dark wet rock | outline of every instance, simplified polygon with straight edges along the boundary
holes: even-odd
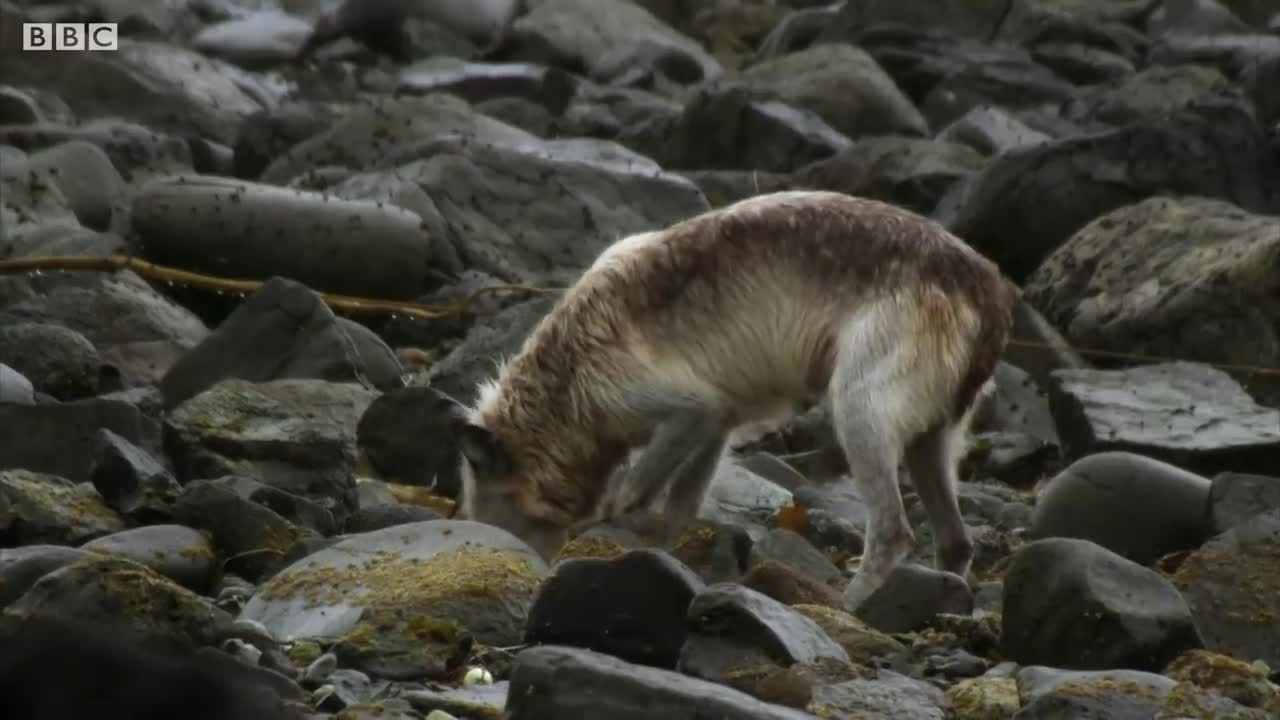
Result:
[[[1135,73],[1135,64],[1123,54],[1077,42],[1047,42],[1038,44],[1032,50],[1032,56],[1034,60],[1075,85],[1090,85],[1118,80]]]
[[[796,663],[812,663],[824,659],[848,661],[848,655],[818,624],[799,612],[746,587],[731,583],[717,583],[704,589],[694,597],[687,610],[689,635],[681,654],[680,665],[682,671],[707,677],[708,662],[716,664],[715,656],[726,655],[736,648],[739,654],[729,660],[739,660],[742,656],[758,653],[784,667]]]
[[[557,560],[581,557],[607,559],[619,556],[628,550],[643,548],[661,549],[692,570],[706,583],[739,580],[747,570],[748,555],[753,542],[747,532],[739,526],[702,519],[686,522],[673,522],[666,516],[646,511],[638,511],[614,517],[609,521],[584,528],[558,553]]]
[[[365,533],[393,526],[439,519],[443,517],[439,512],[425,507],[399,503],[386,503],[368,506],[362,506],[347,519],[344,530],[348,533]]]
[[[120,513],[145,520],[170,517],[172,504],[180,490],[176,480],[166,467],[147,451],[107,428],[101,428],[95,433],[93,451],[88,476],[93,485],[108,506]]]
[[[361,616],[360,621],[341,636],[334,647],[338,660],[344,665],[364,672],[373,677],[394,680],[411,680],[427,678],[445,679],[458,670],[471,651],[474,638],[458,620],[444,620],[418,614],[408,609],[369,609]]]
[[[206,532],[211,536],[214,545],[224,557],[223,563],[227,570],[252,578],[261,577],[283,566],[285,553],[300,538],[300,531],[294,525],[274,511],[239,494],[225,483],[214,480],[199,480],[186,484],[173,507],[174,519]]]
[[[907,647],[892,637],[868,626],[856,617],[840,609],[820,605],[798,604],[791,608],[815,622],[827,635],[844,649],[851,662],[865,666],[874,666],[907,652]]]
[[[1003,361],[1026,372],[1041,390],[1047,391],[1053,371],[1066,368],[1079,369],[1093,367],[1047,319],[1023,298],[1014,307],[1010,343],[1003,354]]]
[[[849,45],[820,45],[752,66],[741,73],[742,78],[752,89],[771,92],[793,106],[814,112],[840,133],[855,140],[868,135],[924,136],[928,134],[928,126],[923,116],[873,57],[862,49]]]
[[[982,429],[991,431],[1022,434],[1043,445],[1058,446],[1059,438],[1049,405],[1047,393],[1030,373],[1007,361],[1002,361],[997,365],[993,378],[996,386],[989,414],[982,425]]]
[[[524,132],[477,113],[464,100],[449,95],[436,94],[423,97],[409,97],[380,100],[345,111],[336,122],[329,122],[307,137],[299,137],[304,129],[309,130],[315,127],[307,123],[286,135],[299,140],[283,153],[272,153],[273,159],[260,174],[259,181],[271,185],[285,185],[294,179],[323,168],[339,167],[354,170],[368,168],[449,135],[459,134],[475,142],[504,142],[517,144],[537,139]],[[287,116],[280,115],[276,122],[282,122]]]
[[[1075,89],[1068,81],[1040,63],[1026,50],[1009,46],[974,45],[963,43],[938,49],[939,53],[931,58],[932,62],[943,61],[938,67],[923,70],[928,74],[937,73],[938,79],[920,99],[919,106],[930,127],[941,128],[960,118],[976,107],[993,106],[1024,113],[1040,107],[1057,105],[1071,97]],[[903,83],[913,87],[921,79],[904,79]],[[878,56],[886,53],[873,47],[870,52]]]
[[[29,379],[36,389],[59,400],[75,400],[96,394],[99,386],[99,369],[102,362],[95,347],[82,334],[58,325],[20,322],[0,325],[0,355],[6,364]]]
[[[641,720],[657,716],[677,720],[691,720],[708,716],[729,720],[790,720],[811,717],[804,712],[763,702],[732,688],[666,670],[636,665],[586,649],[542,645],[517,654],[505,711],[510,720],[549,720],[586,712],[597,713],[615,720]]]
[[[1268,668],[1262,663],[1248,663],[1242,660],[1202,650],[1196,650],[1185,654],[1176,659],[1165,669],[1164,674],[1179,682],[1180,689],[1189,685],[1201,690],[1213,692],[1223,699],[1232,701],[1246,708],[1260,709],[1274,713],[1280,710],[1280,687],[1268,679]]]
[[[520,303],[479,319],[464,341],[451,352],[433,364],[428,373],[429,384],[445,396],[467,406],[474,401],[478,384],[494,375],[495,361],[518,352],[525,339],[554,305],[554,298],[538,297]]]
[[[106,153],[112,165],[126,181],[134,182],[153,175],[177,172],[191,168],[194,162],[188,142],[181,137],[158,132],[145,126],[115,117],[88,119],[79,125],[68,122],[43,122],[35,125],[0,126],[0,141],[33,152],[71,142],[84,141],[96,145]]]
[[[545,563],[523,543],[500,529],[468,521],[436,520],[388,528],[352,537],[303,559],[269,579],[245,608],[241,616],[262,621],[277,637],[338,637],[355,627],[367,611],[404,612],[460,622],[478,642],[500,646],[516,645],[523,636],[529,608],[541,579],[547,572]]]
[[[219,383],[179,405],[165,418],[165,448],[181,481],[229,475],[246,476],[282,490],[321,503],[340,523],[354,508],[355,490],[352,472],[355,456],[355,426],[376,393],[352,383],[332,383],[316,380],[276,380],[259,384],[232,378]]]
[[[1210,495],[1211,480],[1161,461],[1127,452],[1102,452],[1082,457],[1049,480],[1040,488],[1027,536],[1031,539],[1065,537],[1088,540],[1141,565],[1149,565],[1168,553],[1195,548],[1210,535],[1205,513]]]
[[[561,131],[561,120],[540,103],[517,96],[501,96],[475,103],[476,110],[485,115],[517,128],[537,137],[545,139],[558,135],[571,134]]]
[[[801,169],[795,173],[796,180],[806,187],[829,190],[878,199],[925,214],[931,213],[943,196],[959,183],[978,171],[985,165],[985,161],[977,151],[965,145],[920,138],[880,136],[863,138],[830,159],[822,160]]]
[[[209,589],[220,570],[213,546],[203,534],[185,526],[168,524],[146,526],[118,532],[95,539],[80,546],[83,551],[130,560],[146,567],[195,592],[202,593]]]
[[[841,572],[825,554],[816,548],[804,537],[794,531],[783,528],[769,530],[769,533],[753,544],[749,556],[749,564],[754,567],[769,561],[775,561],[793,568],[802,574],[824,583],[829,583],[840,580],[843,576]]]
[[[269,279],[233,311],[209,336],[171,367],[160,384],[168,406],[174,407],[224,379],[233,377],[256,382],[290,378],[307,378],[340,382],[364,379],[380,390],[400,386],[401,366],[388,346],[364,326],[337,317],[318,294],[298,282],[277,276]]]
[[[116,116],[162,131],[207,137],[228,144],[238,121],[276,100],[279,91],[226,63],[168,43],[122,37],[117,51],[90,55],[47,53],[29,56],[27,61],[6,64],[6,70],[0,72],[0,82],[13,80],[26,85],[53,89],[83,116]]]
[[[76,717],[127,717],[139,720],[159,720],[177,715],[192,720],[222,720],[229,717],[247,720],[304,720],[306,714],[295,704],[299,695],[283,691],[262,671],[247,667],[225,653],[196,650],[192,645],[88,618],[60,617],[56,615],[6,613],[0,617],[0,693],[5,697],[6,711],[28,720],[58,720]]]
[[[231,617],[217,608],[207,599],[173,582],[144,566],[125,559],[110,557],[92,557],[56,570],[42,577],[22,596],[9,606],[9,610],[21,612],[45,612],[105,624],[118,622],[127,627],[204,644],[214,643],[220,628],[230,623]]]
[[[1147,60],[1152,65],[1198,64],[1215,68],[1231,79],[1239,79],[1252,68],[1280,57],[1280,38],[1273,33],[1248,33],[1209,35],[1201,33],[1176,33],[1163,36],[1152,43]]]
[[[610,559],[578,558],[558,563],[550,577],[544,581],[530,609],[524,639],[526,643],[560,645],[588,648],[632,662],[674,669],[686,636],[685,621],[690,602],[705,586],[696,574],[665,552],[654,550],[634,550]]]
[[[168,340],[189,348],[204,338],[208,330],[197,316],[159,293],[133,271],[125,271],[94,277],[81,282],[51,284],[34,296],[0,308],[0,326],[18,322],[30,322],[63,326],[81,334],[102,352],[112,345],[145,341]],[[56,251],[47,254],[62,254]]]
[[[404,691],[402,697],[408,700],[414,709],[426,714],[438,713],[431,720],[446,720],[450,717],[465,718],[471,717],[482,718],[495,718],[502,717],[504,708],[508,702],[509,684],[506,680],[490,684],[482,684],[459,687],[442,687]]]
[[[963,577],[914,563],[905,563],[898,566],[882,586],[857,609],[857,616],[873,628],[888,633],[900,633],[918,629],[929,623],[939,613],[968,615],[973,609],[973,594]]]
[[[1159,669],[1182,652],[1204,646],[1188,604],[1169,581],[1157,573],[1086,540],[1055,538],[1029,542],[1014,553],[1005,577],[1001,644],[1004,655],[1015,662],[1081,670],[1132,669]]]
[[[677,117],[656,116],[653,120],[625,130],[617,139],[670,169],[745,170],[783,173],[831,156],[850,146],[851,141],[814,112],[774,99],[776,93],[757,90],[738,82],[711,84],[696,90]]]
[[[1151,196],[1170,192],[1229,200],[1250,211],[1265,212],[1271,205],[1277,175],[1269,163],[1266,139],[1247,107],[1228,97],[1194,102],[1175,112],[1136,121],[1118,129],[1060,139],[1034,146],[1014,149],[995,159],[969,183],[960,211],[944,219],[950,228],[994,260],[1016,281],[1022,282],[1058,247],[1100,215]]]
[[[1185,362],[1174,362],[1133,367],[1125,370],[1056,370],[1050,389],[1050,402],[1061,436],[1065,459],[1070,460],[1109,450],[1121,450],[1149,456],[1202,475],[1211,475],[1221,471],[1266,472],[1273,468],[1280,446],[1280,412],[1260,405],[1227,373],[1211,366]]]
[[[1273,217],[1251,213],[1228,201],[1191,197],[1156,197],[1109,211],[1082,227],[1041,265],[1026,282],[1025,297],[1073,342],[1083,347],[1209,362],[1270,365],[1280,362],[1280,342],[1269,305],[1265,301],[1271,284],[1255,273],[1280,252],[1280,223]]]
[[[285,275],[324,292],[410,300],[428,287],[426,275],[431,259],[431,242],[419,216],[398,206],[373,202],[339,199],[319,193],[214,176],[186,174],[154,178],[139,188],[132,200],[132,227],[139,237],[143,254],[153,261],[197,271],[239,276]],[[362,242],[351,243],[351,232],[360,233]]]
[[[945,719],[943,691],[926,682],[884,669],[873,678],[851,680],[815,689],[813,700],[808,709],[819,717],[856,717],[860,715],[879,716],[899,716],[932,720]]]
[[[1181,65],[1172,67],[1153,66],[1115,82],[1093,87],[1075,96],[1064,105],[1062,110],[1064,118],[1084,126],[1121,125],[1180,109],[1199,99],[1209,99],[1216,95],[1230,92],[1232,88],[1230,81],[1214,68],[1194,65]]]
[[[992,156],[1009,149],[1037,144],[1049,141],[1051,137],[1045,133],[1030,127],[1015,116],[997,108],[982,106],[970,110],[938,131],[936,139],[943,142],[968,145],[984,156]]]
[[[1067,671],[1041,666],[1031,666],[1017,670],[1016,677],[1019,693],[1025,700],[1025,705],[1016,717],[1028,720],[1047,720],[1060,717],[1093,717],[1123,720],[1153,717],[1176,682],[1161,675],[1131,670],[1097,671],[1087,672]]]
[[[721,67],[697,42],[680,34],[639,5],[621,0],[549,0],[539,3],[514,21],[501,51],[503,57],[543,63],[582,70],[589,76],[599,76],[617,62],[610,57],[627,46],[653,44],[666,48],[697,72],[687,83],[718,75]]]
[[[23,595],[36,582],[42,577],[61,568],[91,557],[83,550],[62,545],[30,544],[18,547],[0,549],[0,608],[6,607],[12,602]]]
[[[233,171],[235,176],[246,179],[256,179],[275,158],[297,144],[326,130],[350,109],[338,103],[311,102],[294,100],[251,114],[239,125],[233,145]]]
[[[825,583],[799,571],[794,566],[774,560],[766,560],[755,565],[739,580],[743,586],[756,591],[786,605],[807,604],[843,607],[842,594],[831,584]]]
[[[458,455],[450,433],[450,422],[458,407],[457,402],[433,387],[411,386],[391,390],[375,398],[360,418],[356,428],[358,445],[380,476],[391,481],[431,487],[446,497],[456,497],[458,491],[457,474]]]
[[[115,206],[122,201],[125,191],[125,182],[105,152],[93,143],[83,140],[71,140],[31,153],[24,162],[16,165],[6,163],[2,172],[31,176],[42,176],[58,188],[68,207],[82,225],[91,229],[106,230],[110,225]]]
[[[621,237],[667,225],[707,209],[706,199],[695,185],[685,177],[664,171],[657,163],[613,141],[576,137],[544,141],[505,125],[503,136],[487,141],[460,133],[421,142],[394,160],[398,181],[414,183],[429,200],[421,211],[432,232],[455,252],[464,267],[479,270],[509,282],[563,286],[590,264],[604,247]],[[386,170],[375,170],[346,178],[334,191],[338,193],[387,180]],[[469,127],[480,123],[478,114],[470,113]]]
[[[30,380],[16,370],[4,364],[0,364],[0,404],[29,405],[35,404],[35,389]]]
[[[1211,533],[1217,534],[1225,532],[1259,515],[1280,509],[1280,478],[1271,476],[1229,472],[1224,472],[1215,476],[1212,480],[1208,506],[1208,522]]]
[[[59,476],[18,469],[0,471],[0,544],[11,545],[46,543],[73,545],[123,529],[126,525],[121,517],[103,503],[101,498],[90,486],[75,483]]]
[[[443,92],[458,96],[473,104],[501,97],[514,97],[526,99],[541,105],[554,115],[559,115],[565,110],[576,89],[576,83],[572,76],[559,69],[524,63],[473,63],[450,57],[430,57],[407,66],[399,70],[397,91],[408,94],[428,94]]]
[[[1210,540],[1184,560],[1172,579],[1184,596],[1207,649],[1249,661],[1262,660],[1271,668],[1280,667],[1280,559],[1280,511],[1274,510],[1253,517]]]

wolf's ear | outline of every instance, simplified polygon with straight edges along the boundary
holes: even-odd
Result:
[[[459,450],[471,465],[478,478],[499,477],[510,471],[512,464],[509,453],[497,436],[485,428],[463,420],[454,424],[453,434]]]

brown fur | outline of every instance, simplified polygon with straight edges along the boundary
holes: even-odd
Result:
[[[910,550],[913,537],[898,489],[899,462],[909,471],[934,528],[938,568],[964,576],[974,552],[956,500],[955,457],[978,395],[985,391],[1007,339],[1017,290],[993,265],[935,222],[887,204],[829,192],[785,192],[760,196],[654,231],[622,239],[604,252],[533,331],[520,352],[480,389],[479,399],[458,428],[463,484],[458,514],[507,528],[549,557],[565,541],[565,529],[599,515],[604,494],[623,512],[664,502],[666,515],[688,519],[697,513],[726,444],[743,432],[774,426],[803,406],[827,398],[842,449],[868,510],[866,545],[860,569],[843,596],[851,610],[875,591]],[[618,470],[636,448],[644,448],[635,463]]]

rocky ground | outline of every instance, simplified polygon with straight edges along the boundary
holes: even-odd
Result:
[[[246,296],[136,271],[0,273],[0,702],[28,702],[22,718],[138,717],[176,697],[190,717],[279,718],[943,718],[978,719],[1280,718],[1280,373],[1280,350],[1280,4],[1272,0],[529,0],[503,28],[505,2],[368,2],[390,15],[360,27],[336,0],[105,0],[72,3],[0,1],[0,258],[132,256],[188,271],[269,281]],[[453,302],[486,285],[563,285],[612,240],[742,198],[782,188],[823,188],[885,199],[944,221],[1025,288],[1015,335],[965,461],[960,503],[978,548],[970,578],[934,572],[925,513],[907,480],[905,501],[917,530],[918,552],[855,617],[840,609],[839,592],[857,565],[865,513],[818,409],[726,462],[696,524],[680,526],[643,514],[585,530],[549,565],[503,530],[446,518],[458,483],[444,421],[449,396],[465,402],[554,300],[517,291],[483,296],[468,314],[427,321],[404,313],[335,313],[319,292],[428,303]],[[117,21],[122,36],[116,53],[20,53],[20,21]],[[96,683],[118,690],[106,706],[66,708]],[[140,631],[169,649],[140,653],[124,633]]]

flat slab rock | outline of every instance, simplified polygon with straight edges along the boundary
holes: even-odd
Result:
[[[260,621],[277,637],[336,638],[351,630],[368,611],[404,612],[460,622],[483,644],[510,645],[520,643],[535,592],[548,570],[544,561],[516,537],[500,529],[473,521],[429,520],[358,535],[306,557],[272,577],[246,605],[240,617]]]
[[[614,657],[583,649],[546,645],[523,651],[517,655],[512,673],[505,718],[509,720],[561,720],[565,718],[608,718],[612,720],[705,720],[792,720],[811,719],[813,715],[797,710],[763,702],[732,688],[665,670],[627,663]]]
[[[1165,461],[1205,476],[1227,471],[1267,473],[1280,464],[1280,411],[1258,405],[1232,377],[1220,370],[1200,363],[1174,362],[1113,371],[1069,369],[1054,371],[1051,382],[1050,405],[1068,462],[1104,450],[1125,450]]]

